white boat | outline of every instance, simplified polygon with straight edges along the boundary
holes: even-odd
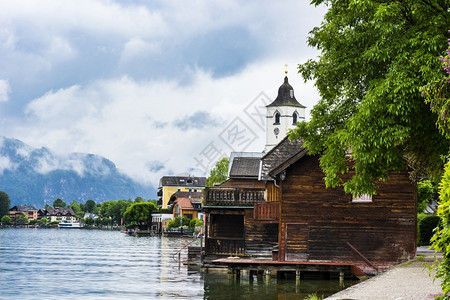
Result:
[[[58,225],[59,228],[65,228],[74,229],[81,228],[81,226],[79,222],[72,222],[68,220],[62,220]]]

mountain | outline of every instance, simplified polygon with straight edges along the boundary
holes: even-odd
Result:
[[[134,181],[129,177],[119,172],[113,162],[101,156],[90,154],[74,153],[64,156],[58,155],[46,148],[34,148],[16,139],[0,137],[0,190],[6,192],[11,200],[11,206],[18,205],[32,205],[38,208],[44,207],[47,203],[51,205],[55,199],[60,198],[69,204],[74,200],[81,202],[91,199],[98,203],[109,200],[130,199],[140,196],[146,199],[155,198],[156,194],[155,188],[143,185]]]

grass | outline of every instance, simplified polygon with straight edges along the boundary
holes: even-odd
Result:
[[[314,294],[310,294],[304,299],[307,300],[322,300],[323,298],[319,296],[316,295],[318,294],[312,293]]]

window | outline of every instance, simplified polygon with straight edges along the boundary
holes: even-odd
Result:
[[[297,122],[298,117],[297,112],[294,112],[292,116],[293,120],[293,121],[294,126]]]
[[[279,112],[276,112],[275,115],[275,123],[273,124],[280,124],[280,116],[281,116]]]
[[[363,194],[359,196],[353,195],[352,198],[352,202],[359,203],[363,203],[372,202],[372,195],[367,194]]]

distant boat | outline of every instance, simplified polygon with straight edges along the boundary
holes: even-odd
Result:
[[[81,226],[79,222],[72,222],[68,220],[62,220],[58,225],[59,228],[63,228],[74,229],[81,228]]]

